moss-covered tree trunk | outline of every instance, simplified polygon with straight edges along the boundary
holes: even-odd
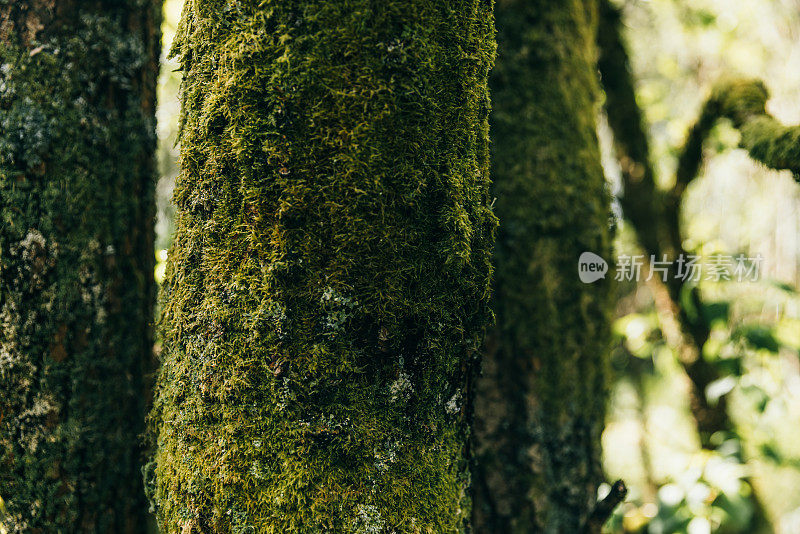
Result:
[[[493,103],[492,126],[492,179],[500,227],[495,258],[495,286],[493,304],[498,323],[487,343],[483,376],[478,382],[476,404],[476,449],[474,518],[476,533],[526,533],[539,532],[573,534],[597,528],[587,525],[602,477],[600,465],[600,437],[604,420],[605,388],[604,382],[610,315],[610,278],[585,285],[578,277],[578,260],[583,252],[591,251],[610,261],[609,200],[602,171],[595,126],[598,89],[595,40],[596,8],[594,1],[499,0],[496,7],[498,34],[498,60],[491,81]]]
[[[494,54],[491,1],[383,0],[270,1],[186,2],[176,47],[184,72],[181,173],[176,187],[177,229],[163,292],[163,352],[152,419],[157,448],[151,467],[152,490],[162,528],[167,533],[231,532],[442,533],[463,531],[470,516],[468,457],[471,383],[487,318],[491,245],[495,223],[488,196],[488,73]]]
[[[147,507],[140,476],[141,446],[145,398],[143,373],[152,360],[153,245],[152,236],[155,137],[154,101],[159,45],[160,2],[154,1],[111,1],[75,2],[0,0],[0,393],[0,492],[5,508],[0,524],[13,533],[88,532],[143,532],[147,522]]]

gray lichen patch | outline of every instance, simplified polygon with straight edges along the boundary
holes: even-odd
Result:
[[[460,391],[457,391],[447,402],[445,405],[445,411],[450,415],[455,415],[461,411],[462,395]]]
[[[380,511],[376,505],[362,505],[357,506],[356,512],[356,516],[353,530],[354,534],[380,534],[384,532],[385,527],[385,523],[381,516]]]
[[[390,384],[389,389],[390,398],[392,402],[405,401],[410,397],[414,390],[410,375],[404,371],[401,371],[397,379]]]

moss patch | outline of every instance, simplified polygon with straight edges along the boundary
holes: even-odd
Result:
[[[153,99],[158,48],[157,33],[160,6],[155,2],[58,2],[23,2],[0,0],[0,392],[0,493],[7,512],[0,522],[9,532],[143,532],[147,510],[139,474],[145,396],[143,374],[152,349],[152,232],[155,135]]]
[[[602,479],[600,464],[600,435],[604,421],[606,355],[608,348],[612,276],[588,286],[578,278],[578,257],[587,250],[610,259],[610,196],[606,188],[596,136],[596,110],[598,95],[596,32],[597,14],[595,3],[573,0],[561,2],[502,0],[497,3],[498,57],[491,79],[494,108],[491,121],[493,194],[500,223],[495,259],[495,286],[493,304],[498,323],[488,342],[476,403],[475,531],[480,532],[582,532],[582,524],[594,504],[597,486]]]
[[[456,3],[427,0],[381,1],[205,1],[187,2],[175,48],[184,70],[181,172],[176,188],[177,230],[162,295],[164,348],[152,421],[157,450],[149,469],[152,494],[164,532],[460,532],[469,518],[467,451],[469,386],[487,313],[490,252],[495,224],[488,197],[487,75],[494,53],[491,4],[483,0]],[[448,404],[459,393],[463,402]]]

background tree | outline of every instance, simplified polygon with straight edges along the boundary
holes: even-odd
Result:
[[[177,227],[163,291],[163,354],[152,421],[157,443],[151,489],[164,532],[324,531],[343,532],[453,532],[464,528],[470,516],[467,434],[470,420],[471,383],[487,312],[491,246],[495,221],[488,199],[487,76],[494,54],[491,5],[482,0],[452,3],[443,0],[258,2],[187,2],[176,40],[184,74],[181,174],[176,185]]]
[[[684,262],[696,252],[687,249],[681,214],[684,195],[701,170],[704,145],[718,121],[725,118],[741,133],[740,144],[754,159],[773,169],[789,169],[797,176],[800,165],[800,128],[783,126],[766,112],[767,92],[763,84],[755,80],[734,78],[721,81],[714,87],[697,120],[679,151],[674,179],[660,181],[671,184],[665,188],[659,186],[650,153],[650,146],[642,114],[636,99],[634,83],[622,34],[621,13],[610,1],[602,0],[599,42],[601,52],[599,65],[606,97],[605,108],[613,137],[615,154],[619,162],[622,190],[619,198],[623,213],[648,261],[669,262],[669,273],[663,282],[657,275],[648,281],[663,334],[668,343],[675,348],[679,362],[690,381],[690,408],[702,449],[715,451],[725,439],[737,435],[737,428],[729,412],[727,394],[715,394],[714,389],[725,377],[736,373],[729,362],[720,362],[718,356],[707,347],[715,322],[723,318],[727,321],[727,303],[707,302],[696,279],[685,276]],[[751,509],[747,532],[773,532],[765,511],[749,475],[742,478],[751,488]]]
[[[145,398],[143,372],[151,365],[153,243],[154,119],[160,12],[159,1],[27,2],[0,0],[0,392],[0,492],[6,509],[0,523],[8,532],[143,532],[147,523],[147,509],[140,480],[140,444]]]
[[[800,128],[783,126],[766,112],[767,90],[761,82],[754,80],[733,79],[720,82],[715,88],[697,123],[689,133],[679,158],[674,184],[668,192],[662,192],[656,187],[653,168],[650,161],[648,140],[642,124],[642,116],[635,98],[633,81],[620,31],[620,13],[609,1],[603,0],[600,39],[602,53],[599,65],[606,97],[606,108],[609,124],[614,133],[615,151],[621,167],[624,190],[620,201],[627,219],[631,222],[643,249],[652,258],[661,261],[665,258],[674,264],[680,256],[687,257],[680,225],[680,211],[683,194],[691,181],[697,177],[702,161],[702,146],[717,121],[727,117],[742,133],[741,145],[756,159],[774,169],[787,169],[800,174]],[[733,425],[726,410],[727,404],[724,396],[712,404],[706,396],[706,388],[721,375],[702,355],[702,347],[710,336],[711,326],[704,314],[691,313],[701,308],[699,289],[680,276],[677,265],[673,265],[665,283],[658,285],[659,277],[653,280],[654,291],[662,297],[664,315],[674,316],[676,343],[681,345],[681,361],[692,384],[692,408],[703,447],[712,447],[710,439],[714,432],[731,429]]]
[[[474,515],[476,532],[598,532],[601,520],[587,521],[593,509],[602,475],[600,464],[600,435],[604,422],[606,364],[611,298],[608,279],[585,285],[578,277],[578,258],[587,250],[610,259],[610,197],[606,188],[596,133],[596,107],[599,91],[596,69],[597,51],[595,40],[597,9],[595,2],[573,0],[564,2],[501,0],[496,5],[499,49],[497,63],[491,77],[493,101],[492,126],[492,161],[493,193],[500,225],[495,256],[495,281],[493,303],[498,322],[488,341],[476,401],[476,465],[473,478],[475,497]]]

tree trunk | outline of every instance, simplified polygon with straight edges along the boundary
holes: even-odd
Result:
[[[488,73],[494,54],[491,2],[428,0],[240,1],[186,2],[176,46],[184,71],[181,173],[176,186],[177,228],[163,291],[163,351],[152,421],[158,446],[148,472],[162,530],[167,533],[252,532],[458,532],[466,529],[470,513],[468,458],[471,382],[488,313],[490,253],[495,223],[488,196]]]
[[[492,116],[492,176],[500,227],[495,257],[495,288],[493,302],[498,323],[486,346],[483,377],[478,381],[476,403],[476,449],[474,522],[476,533],[577,533],[597,528],[585,526],[595,502],[597,486],[601,482],[600,437],[604,422],[606,361],[609,337],[611,278],[584,285],[578,277],[578,258],[587,250],[610,260],[609,199],[600,162],[595,116],[598,91],[595,37],[596,7],[593,1],[572,0],[563,2],[500,0],[496,8],[499,53],[491,81],[494,110]]]
[[[159,45],[160,3],[156,1],[76,2],[0,0],[0,365],[0,493],[7,513],[0,523],[8,532],[143,532],[148,519],[140,472],[145,394],[144,373],[152,362],[153,236],[155,157],[154,105]]]

